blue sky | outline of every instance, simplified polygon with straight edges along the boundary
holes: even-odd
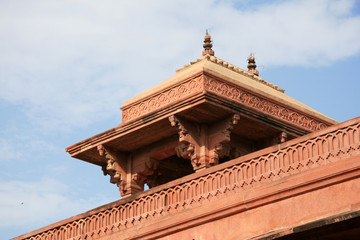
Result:
[[[108,176],[104,177],[99,167],[72,158],[63,150],[68,146],[118,125],[121,121],[121,103],[176,74],[175,70],[201,57],[203,36],[207,28],[212,36],[216,56],[244,69],[250,52],[255,53],[260,76],[286,90],[286,94],[341,122],[360,115],[359,99],[360,81],[360,1],[343,0],[251,1],[214,1],[200,0],[168,1],[164,0],[148,1],[32,1],[2,0],[0,4],[0,210],[0,235],[5,239],[17,236],[120,198],[116,186],[109,183]]]

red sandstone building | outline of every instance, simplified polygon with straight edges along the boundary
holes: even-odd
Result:
[[[205,35],[203,57],[180,69],[171,78],[124,103],[122,107],[123,120],[120,125],[66,148],[67,152],[73,157],[100,166],[102,170],[119,189],[122,199],[20,236],[14,239],[47,240],[76,239],[182,239],[186,240],[241,239],[360,239],[360,117],[340,123],[285,95],[283,90],[260,78],[253,57],[249,58],[248,72],[214,56],[210,36]],[[144,192],[145,183],[150,189]]]

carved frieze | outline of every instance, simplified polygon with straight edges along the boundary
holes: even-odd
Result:
[[[123,122],[129,121],[146,114],[164,107],[169,104],[174,104],[186,98],[195,93],[197,93],[209,91],[226,98],[256,110],[272,116],[276,118],[290,123],[306,129],[310,131],[316,131],[328,127],[328,123],[318,121],[312,117],[301,112],[286,107],[275,102],[249,92],[240,87],[222,80],[212,78],[205,75],[201,75],[166,90],[123,109]]]
[[[179,102],[179,100],[187,98],[191,95],[195,93],[203,91],[203,76],[199,76],[192,79],[190,79],[182,83],[164,91],[159,93],[136,104],[128,108],[122,109],[122,121],[125,122],[129,121],[135,118],[161,108],[171,103]]]
[[[295,125],[300,126],[309,130],[314,131],[320,130],[329,126],[325,123],[320,122],[312,118],[294,110],[289,109],[276,103],[246,91],[224,81],[222,81],[212,78],[204,77],[205,83],[205,90],[215,93],[257,110],[268,114],[281,120],[289,122]]]

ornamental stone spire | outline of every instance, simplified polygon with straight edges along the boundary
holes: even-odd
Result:
[[[213,56],[214,56],[214,51],[212,49],[211,37],[208,33],[208,30],[206,30],[206,34],[204,38],[204,43],[203,45],[204,49],[202,53],[203,56],[208,55],[206,54]]]
[[[247,71],[251,73],[252,73],[257,76],[259,76],[259,72],[256,68],[257,66],[255,62],[255,58],[251,53],[248,59],[248,64],[247,66],[249,70]]]

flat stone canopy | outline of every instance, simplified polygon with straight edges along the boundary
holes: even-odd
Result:
[[[142,186],[146,183],[151,186],[161,184],[179,177],[247,154],[327,127],[338,122],[297,101],[286,95],[282,89],[264,80],[252,73],[239,68],[212,55],[207,54],[196,61],[179,69],[175,75],[169,79],[133,98],[125,102],[121,108],[123,112],[123,122],[117,126],[66,148],[71,156],[90,163],[102,166],[104,173],[111,176],[111,182],[122,186],[122,197],[143,190]],[[188,169],[184,173],[177,174],[177,167]],[[123,190],[132,189],[130,185],[136,185],[136,190]],[[161,177],[162,181],[154,180]]]

